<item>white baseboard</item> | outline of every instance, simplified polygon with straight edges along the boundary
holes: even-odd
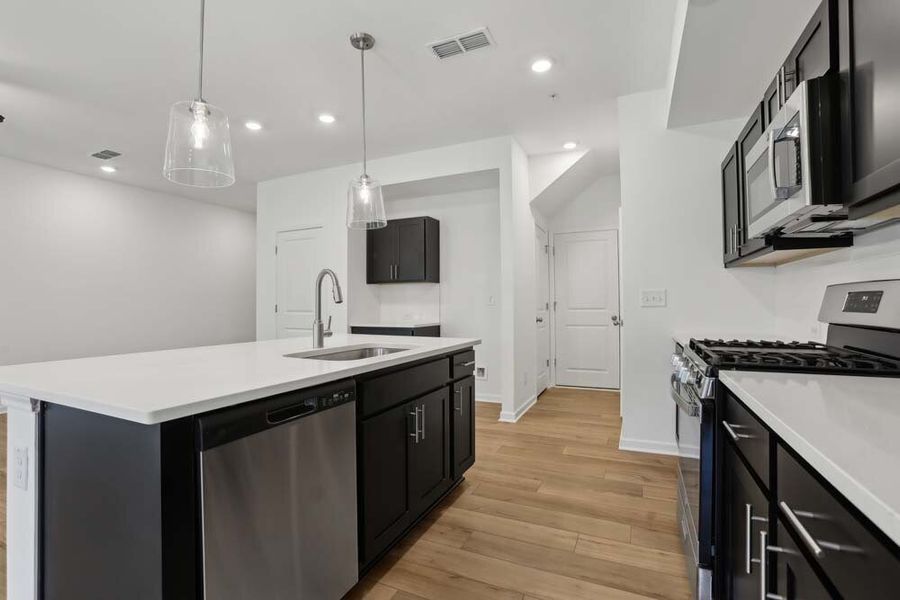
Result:
[[[499,418],[499,422],[515,423],[535,404],[538,396],[534,395],[524,404],[515,411],[501,411]]]
[[[671,455],[677,455],[677,445],[673,442],[662,442],[651,440],[645,440],[620,437],[619,444],[619,449],[622,450],[649,453]]]
[[[498,394],[477,394],[475,400],[476,402],[480,402],[496,404],[502,404],[501,396]]]

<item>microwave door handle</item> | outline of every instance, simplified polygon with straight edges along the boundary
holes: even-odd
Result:
[[[777,178],[775,168],[775,132],[773,130],[768,133],[769,137],[768,142],[768,165],[770,189],[772,195],[773,201],[778,201],[778,191]]]

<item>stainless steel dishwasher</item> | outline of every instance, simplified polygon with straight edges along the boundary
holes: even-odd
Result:
[[[350,380],[311,389],[293,392],[223,410],[199,418],[203,569],[204,597],[209,600],[305,599],[321,600],[340,599],[358,580],[355,405],[355,384]]]

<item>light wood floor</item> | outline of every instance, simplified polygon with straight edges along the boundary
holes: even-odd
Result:
[[[673,457],[619,451],[617,447],[620,427],[618,393],[555,388],[543,393],[538,402],[517,424],[498,423],[499,405],[477,405],[476,465],[466,474],[466,481],[348,594],[347,600],[438,600],[637,599],[642,598],[681,599],[690,597],[676,514],[676,471]]]

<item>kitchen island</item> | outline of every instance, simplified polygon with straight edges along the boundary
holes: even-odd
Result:
[[[0,367],[0,398],[9,409],[8,560],[9,598],[202,598],[213,573],[210,531],[204,531],[204,519],[214,507],[204,495],[204,453],[234,441],[258,438],[266,427],[309,421],[306,410],[327,415],[343,410],[352,416],[344,429],[356,428],[337,449],[356,458],[340,476],[353,483],[355,511],[342,512],[353,529],[354,577],[374,563],[458,483],[474,459],[474,339],[336,335],[326,341],[325,353],[342,350],[354,355],[375,347],[384,353],[370,358],[313,356],[308,337]],[[293,456],[289,452],[260,461],[247,460],[251,468],[238,482],[256,480],[255,466],[292,465]],[[243,498],[248,490],[239,488],[227,497]],[[321,484],[297,478],[311,490]],[[284,522],[281,529],[289,533],[294,522]],[[218,514],[245,507],[236,503]],[[255,495],[267,486],[248,487]],[[306,443],[294,438],[288,448]],[[270,486],[278,493],[291,486]]]

